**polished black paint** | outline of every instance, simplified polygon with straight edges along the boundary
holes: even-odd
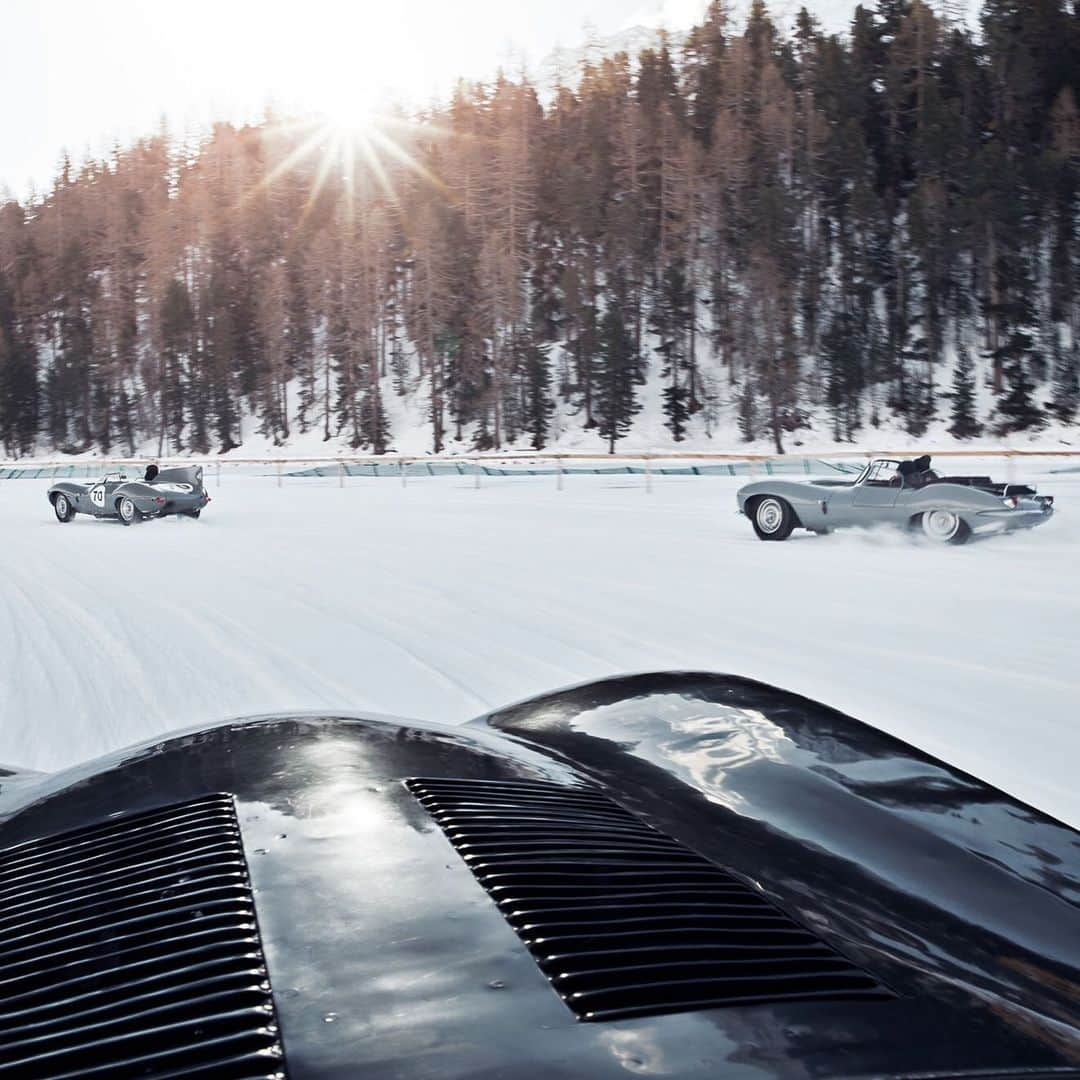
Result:
[[[292,1078],[623,1077],[627,1075],[758,1077],[1080,1075],[1077,969],[1080,964],[1080,837],[1065,826],[869,727],[801,698],[739,679],[678,674],[610,680],[524,703],[459,729],[370,718],[272,717],[213,728],[137,748],[6,792],[0,776],[0,846],[213,791],[235,794],[265,948]],[[896,1001],[801,1003],[722,1009],[601,1024],[578,1024],[552,991],[533,959],[403,781],[410,776],[544,779],[566,785],[598,784],[611,797],[749,883],[899,993]]]
[[[915,993],[928,976],[968,985],[974,994],[999,996],[995,1009],[1017,1002],[1067,1026],[1063,1038],[1075,1050],[1080,1007],[1080,833],[886,734],[815,702],[750,680],[699,673],[665,673],[601,681],[522,703],[473,722],[513,736],[518,743],[572,762],[611,796],[716,861],[750,878],[791,912],[813,912],[815,923],[841,941],[906,992]]]
[[[893,994],[763,897],[759,892],[645,822],[597,789],[568,788],[547,782],[413,778],[406,785],[428,811],[531,952],[561,998],[580,1020],[593,1022],[795,1000],[889,1000]]]
[[[285,1066],[233,799],[221,794],[180,802],[146,814],[129,814],[0,850],[0,1075],[6,1080],[46,1080],[74,1076],[168,1080],[182,1074],[222,1080],[282,1080]]]

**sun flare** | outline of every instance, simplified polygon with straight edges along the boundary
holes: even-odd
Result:
[[[379,124],[382,117],[380,108],[373,96],[351,93],[323,105],[318,112],[327,131],[345,137],[361,137],[367,135],[371,129]]]
[[[351,213],[358,191],[369,181],[392,203],[398,199],[394,178],[404,169],[440,189],[443,185],[423,164],[416,146],[421,129],[430,137],[443,134],[436,125],[423,125],[380,107],[376,103],[353,94],[339,97],[339,104],[300,120],[284,121],[275,125],[275,131],[292,133],[296,144],[262,180],[260,187],[270,186],[289,172],[312,161],[317,163],[307,206],[311,208],[324,188],[332,179],[338,181]]]

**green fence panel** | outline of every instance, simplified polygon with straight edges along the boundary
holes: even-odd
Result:
[[[764,459],[756,464],[748,461],[702,463],[598,464],[506,465],[483,462],[440,460],[418,460],[405,463],[373,461],[316,464],[284,473],[289,478],[338,478],[343,474],[350,477],[411,477],[470,476],[513,477],[580,476],[640,475],[650,473],[659,476],[748,476],[760,468],[766,475],[835,472],[847,475],[861,472],[862,462],[831,461],[806,457],[777,460]],[[0,467],[0,480],[26,479],[97,478],[106,470],[102,464],[74,464],[45,466],[17,465]],[[1053,472],[1080,472],[1079,466],[1066,466]]]

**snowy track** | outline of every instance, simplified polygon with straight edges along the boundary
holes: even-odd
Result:
[[[129,528],[82,518],[66,528],[55,524],[40,481],[0,483],[0,762],[50,770],[175,728],[238,715],[299,709],[370,710],[455,723],[512,700],[574,681],[633,670],[688,668],[740,673],[810,695],[902,737],[1058,816],[1080,826],[1080,475],[1038,476],[1040,490],[1057,495],[1061,514],[1042,529],[945,550],[889,531],[816,537],[798,533],[786,544],[761,544],[733,508],[738,479],[666,478],[647,496],[640,477],[572,477],[560,493],[548,478],[490,481],[478,492],[467,479],[393,480],[291,481],[280,491],[273,480],[229,478],[199,522],[172,519]]]

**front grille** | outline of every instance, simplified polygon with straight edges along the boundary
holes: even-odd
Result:
[[[221,1080],[285,1077],[285,1065],[232,796],[216,794],[0,850],[0,1079],[57,1080],[62,1077],[140,1078],[193,1077]]]
[[[596,1021],[737,1005],[813,999],[889,999],[891,992],[739,880],[593,789],[569,788],[546,782],[415,778],[405,785],[429,812],[527,947],[557,992],[580,1020]]]

